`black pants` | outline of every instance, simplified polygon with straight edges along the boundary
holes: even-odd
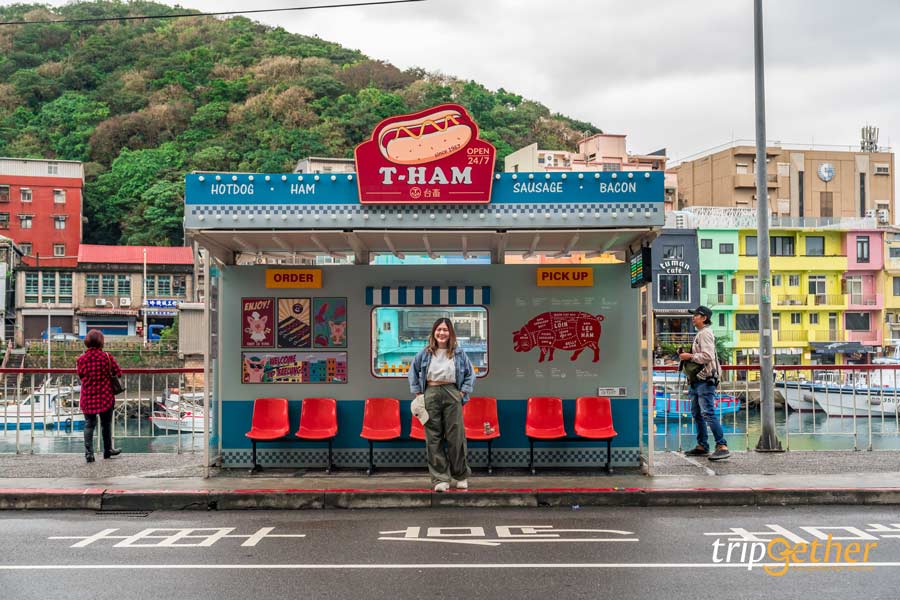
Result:
[[[109,409],[98,414],[84,414],[85,418],[84,441],[86,454],[93,454],[93,439],[98,417],[99,415],[104,452],[106,455],[113,447],[111,432],[111,424],[114,407],[110,407]]]

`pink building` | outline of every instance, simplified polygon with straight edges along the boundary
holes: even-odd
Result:
[[[883,231],[872,229],[848,231],[844,239],[844,253],[847,257],[848,263],[847,271],[844,275],[844,286],[848,301],[848,306],[844,316],[844,325],[847,332],[847,341],[872,346],[881,346],[883,341],[883,332],[880,315],[884,308],[884,300],[880,278],[884,265],[884,252]]]

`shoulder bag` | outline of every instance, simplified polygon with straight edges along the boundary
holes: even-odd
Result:
[[[111,390],[114,395],[117,395],[125,391],[125,387],[120,377],[116,376],[113,370],[112,365],[112,361],[108,353],[106,353],[108,359],[108,363],[110,368],[110,374],[109,372]]]

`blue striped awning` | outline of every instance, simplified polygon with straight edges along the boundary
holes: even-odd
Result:
[[[490,304],[490,286],[451,286],[447,287],[433,286],[405,286],[393,287],[385,286],[383,287],[366,287],[366,304],[372,306],[426,306],[435,305],[452,306],[485,305]]]

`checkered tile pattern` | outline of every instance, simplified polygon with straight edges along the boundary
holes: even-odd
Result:
[[[565,448],[535,448],[535,464],[542,467],[572,467],[603,466],[606,460],[606,448],[581,448],[572,446]],[[325,465],[327,459],[327,449],[294,449],[274,450],[258,449],[258,461],[264,466],[292,468],[314,468]],[[425,449],[395,448],[376,448],[374,454],[375,466],[390,467],[425,467]],[[528,448],[507,449],[495,447],[492,452],[493,465],[499,467],[527,467],[529,456]],[[339,466],[365,468],[368,464],[368,448],[358,449],[334,449],[334,463]],[[640,464],[639,448],[612,448],[612,465],[634,467]],[[223,466],[235,468],[252,466],[250,450],[235,450],[223,451]],[[469,464],[474,467],[484,467],[487,463],[487,447],[469,447]]]
[[[316,205],[279,204],[269,205],[186,205],[186,227],[200,229],[239,225],[243,228],[284,228],[341,226],[398,228],[414,226],[467,227],[498,225],[527,228],[543,227],[547,224],[581,226],[606,226],[636,224],[646,226],[663,224],[664,212],[662,203],[639,202],[635,203],[498,203],[483,205],[412,206]]]

